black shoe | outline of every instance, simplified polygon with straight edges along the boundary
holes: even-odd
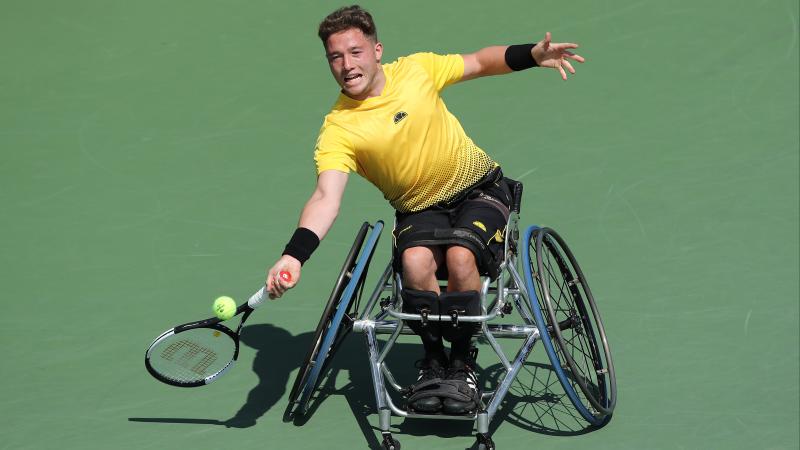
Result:
[[[443,366],[439,361],[435,360],[419,360],[416,365],[420,368],[419,375],[417,381],[411,388],[412,396],[409,402],[409,408],[416,412],[435,413],[439,411],[442,407],[442,401],[437,395],[425,395],[426,391],[433,391],[439,388],[438,383],[442,380],[445,375],[445,370]]]
[[[461,401],[453,398],[445,398],[443,402],[442,411],[447,414],[454,415],[461,415],[473,412],[477,409],[478,401],[477,378],[472,367],[468,364],[459,364],[454,367],[450,367],[447,371],[445,380],[456,386],[459,392],[470,399]]]

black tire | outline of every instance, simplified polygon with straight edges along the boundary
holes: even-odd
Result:
[[[336,311],[343,292],[351,278],[358,256],[370,227],[369,223],[364,222],[359,230],[351,247],[345,259],[315,331],[311,346],[307,355],[303,360],[289,395],[289,403],[284,414],[284,420],[290,420],[295,415],[297,403],[302,392],[301,388],[305,385],[306,380],[317,357],[322,339]],[[350,323],[344,321],[340,330],[335,343],[326,360],[326,364],[331,360],[331,356],[338,348],[344,338],[350,330]],[[354,302],[351,302],[348,309],[352,310]]]
[[[602,426],[609,420],[616,403],[616,381],[614,367],[603,324],[593,296],[585,277],[573,254],[562,238],[553,229],[541,228],[534,232],[537,273],[535,277],[539,296],[539,301],[546,311],[547,334],[556,341],[557,356],[561,367],[568,368],[567,381],[564,387],[576,394],[581,391],[582,396],[570,396],[582,415],[590,414],[592,425]]]

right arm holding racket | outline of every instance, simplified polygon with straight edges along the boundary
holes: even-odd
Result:
[[[300,277],[300,268],[304,256],[300,254],[300,259],[285,252],[269,271],[266,284],[236,309],[235,316],[242,316],[235,330],[227,327],[219,317],[213,317],[176,326],[167,330],[156,338],[146,350],[145,365],[150,375],[163,382],[178,387],[193,387],[206,385],[216,380],[230,368],[238,358],[240,335],[244,324],[252,312],[262,304],[266,295],[272,298],[278,298],[288,289],[295,286]],[[348,176],[344,171],[326,170],[319,175],[316,188],[301,214],[298,230],[303,229],[305,233],[314,233],[311,239],[318,243],[331,227],[337,215]],[[291,252],[296,252],[291,241],[287,248]],[[310,256],[311,248],[304,257]]]
[[[330,229],[338,214],[345,187],[348,179],[348,173],[335,170],[325,170],[319,174],[315,190],[306,204],[301,214],[297,229],[281,257],[268,271],[266,279],[266,288],[271,299],[276,299],[280,297],[289,289],[293,288],[300,279],[301,266]],[[291,275],[290,281],[285,280],[278,275],[285,271]]]

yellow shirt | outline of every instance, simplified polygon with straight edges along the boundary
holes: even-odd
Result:
[[[447,109],[439,94],[444,88],[460,80],[464,71],[463,58],[459,55],[442,56],[431,53],[417,53],[382,66],[387,81],[380,96],[358,101],[341,94],[330,112],[325,118],[316,144],[315,157],[318,173],[328,170],[355,171],[375,185],[394,208],[401,212],[419,211],[436,203],[447,200],[477,181],[496,165],[466,134],[458,121]]]

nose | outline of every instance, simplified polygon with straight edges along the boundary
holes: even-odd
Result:
[[[343,68],[347,70],[354,68],[353,64],[353,60],[351,56],[347,54],[343,54]]]

